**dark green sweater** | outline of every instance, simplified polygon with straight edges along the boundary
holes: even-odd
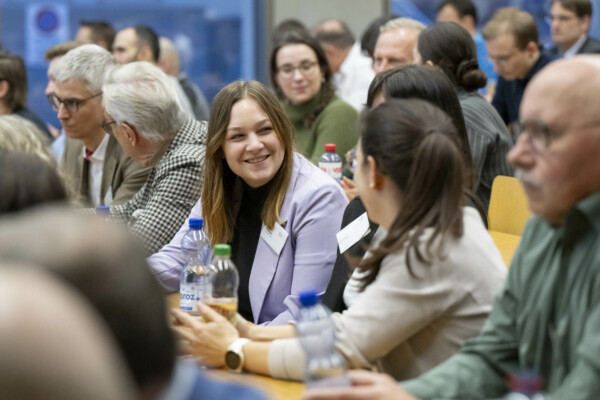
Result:
[[[319,158],[325,151],[325,144],[332,143],[336,144],[336,152],[345,164],[345,153],[357,144],[357,128],[358,114],[354,108],[336,96],[332,100],[319,114],[309,129],[304,126],[304,119],[317,107],[320,96],[319,94],[304,104],[296,105],[292,104],[288,101],[284,102],[285,109],[295,129],[295,141],[296,150],[304,155],[316,165]]]

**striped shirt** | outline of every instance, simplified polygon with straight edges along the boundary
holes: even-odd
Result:
[[[492,182],[497,175],[513,176],[513,170],[506,160],[506,155],[513,145],[506,126],[498,113],[491,104],[476,92],[467,92],[459,89],[458,95],[465,121],[470,148],[473,160],[475,191],[476,195],[482,202],[486,210],[488,209],[491,191]]]

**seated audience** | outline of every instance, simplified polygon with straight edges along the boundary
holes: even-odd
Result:
[[[67,137],[61,164],[61,171],[68,181],[73,183],[76,195],[74,201],[76,205],[85,207],[102,205],[121,204],[130,199],[142,186],[146,180],[150,171],[132,159],[119,144],[113,135],[106,134],[102,127],[104,112],[102,104],[102,87],[105,72],[115,64],[110,53],[97,45],[87,44],[71,50],[58,61],[54,73],[54,92],[47,95],[50,103],[56,112]]]
[[[27,107],[27,95],[28,85],[26,68],[23,59],[17,55],[13,55],[5,51],[0,50],[0,115],[16,114],[34,123],[43,134],[43,139],[49,142],[54,138],[42,120],[30,110]]]
[[[108,51],[112,51],[112,47],[115,36],[115,31],[111,25],[104,21],[81,20],[78,25],[80,25],[75,37],[75,40],[82,43],[88,43],[95,44],[102,47]]]
[[[0,225],[0,258],[13,261],[28,262],[41,267],[75,288],[93,307],[103,319],[126,362],[137,389],[137,396],[128,398],[155,400],[229,399],[254,400],[263,399],[255,391],[235,385],[213,381],[206,377],[195,364],[177,360],[173,334],[167,323],[165,300],[161,289],[148,269],[142,246],[123,230],[112,224],[103,223],[94,216],[79,214],[56,208],[51,208],[11,218],[5,218]],[[46,306],[45,297],[33,296],[42,302],[41,310]],[[36,337],[45,335],[44,331],[35,332]]]
[[[552,60],[551,56],[541,52],[538,43],[538,30],[533,16],[526,12],[513,7],[499,9],[485,25],[482,30],[482,34],[485,40],[488,56],[494,65],[494,69],[500,76],[497,82],[496,91],[493,97],[492,103],[507,126],[519,120],[519,109],[524,90],[534,75]]]
[[[547,50],[553,56],[561,58],[569,58],[578,54],[593,53],[600,53],[600,40],[587,35],[590,27],[592,15],[592,2],[589,0],[552,0],[550,12],[550,30],[554,46]]]
[[[335,235],[339,227],[347,200],[338,184],[303,157],[292,150],[293,128],[276,98],[266,87],[255,81],[237,81],[223,88],[214,100],[208,127],[207,156],[203,195],[191,212],[190,218],[204,218],[205,230],[213,244],[230,243],[232,248],[232,257],[240,276],[238,308],[242,317],[259,324],[282,325],[297,315],[300,292],[311,289],[323,292],[327,286],[335,260],[337,243]],[[149,264],[160,282],[169,292],[178,290],[184,259],[179,242],[189,227],[184,224],[170,243],[149,259]],[[273,249],[262,236],[261,229],[284,230],[287,237],[281,250]]]
[[[129,156],[142,165],[152,167],[147,180],[140,190],[126,203],[111,206],[110,213],[112,219],[128,224],[130,230],[144,242],[148,255],[155,253],[171,240],[201,194],[205,152],[206,123],[197,121],[185,114],[179,106],[176,95],[167,77],[158,67],[146,62],[137,62],[116,67],[107,73],[102,90],[105,113],[102,128],[117,140]]]
[[[270,62],[270,73],[271,81],[276,93],[293,125],[295,146],[300,152],[316,165],[320,157],[325,151],[325,144],[331,143],[336,144],[336,153],[343,159],[346,152],[356,144],[356,124],[358,117],[357,110],[336,96],[332,78],[332,73],[323,50],[316,40],[308,36],[293,31],[282,37],[275,45],[271,53]]]
[[[359,43],[355,41],[355,37],[350,29],[342,20],[334,19],[324,19],[311,29],[311,34],[319,42],[325,53],[330,68],[333,74],[333,82],[336,88],[336,94],[343,100],[351,105],[359,112],[364,108],[364,104],[369,85],[374,76],[370,58],[362,54]]]
[[[138,61],[145,61],[157,65],[160,58],[160,50],[159,37],[151,27],[143,25],[136,25],[138,26],[126,28],[118,32],[115,38],[113,46],[113,54],[118,64],[125,64]],[[191,104],[184,90],[176,77],[168,75],[166,76],[171,86],[175,91],[180,106],[189,117],[195,117]]]
[[[179,52],[172,41],[165,37],[159,37],[160,55],[158,64],[163,71],[168,75],[176,78],[189,101],[195,117],[198,120],[208,120],[210,111],[210,106],[206,98],[198,86],[187,77],[185,73],[180,70],[180,61]]]
[[[479,336],[465,343],[460,352],[433,370],[400,386],[388,377],[365,372],[352,376],[355,387],[317,390],[308,392],[305,399],[388,399],[392,400],[433,399],[479,399],[500,398],[507,393],[506,376],[523,369],[537,371],[545,384],[545,392],[553,399],[596,399],[600,389],[600,373],[596,363],[600,356],[600,293],[598,287],[600,256],[598,252],[600,215],[600,164],[597,159],[600,152],[599,127],[596,105],[600,95],[600,59],[596,56],[579,56],[551,64],[534,77],[526,89],[521,108],[523,121],[519,125],[520,137],[508,157],[524,187],[530,207],[535,216],[527,224],[520,244],[512,260],[506,285],[496,300],[491,313]]]
[[[0,261],[0,341],[2,345],[0,352],[0,392],[3,399],[18,400],[128,400],[133,398],[131,379],[105,327],[86,301],[70,287],[40,271],[27,266]]]
[[[357,153],[356,183],[370,218],[379,225],[374,244],[346,288],[353,300],[345,312],[331,316],[336,328],[336,347],[351,368],[373,368],[385,371],[400,379],[415,377],[432,368],[453,354],[467,338],[476,336],[491,309],[494,296],[503,285],[506,268],[477,211],[465,205],[465,186],[462,155],[458,148],[457,132],[448,116],[430,103],[417,99],[390,100],[363,114]],[[306,357],[297,339],[271,340],[294,337],[294,327],[261,327],[239,319],[235,327],[203,303],[198,303],[207,324],[178,310],[171,310],[181,327],[175,326],[179,335],[190,343],[193,354],[209,365],[222,366],[229,347],[241,337],[252,339],[241,347],[246,370],[281,378],[302,379]]]
[[[493,180],[498,175],[512,176],[513,172],[506,160],[506,155],[512,146],[512,141],[505,125],[495,109],[481,96],[477,93],[478,89],[484,87],[486,83],[486,75],[478,66],[476,46],[469,33],[459,25],[453,22],[438,22],[423,30],[419,37],[417,46],[414,51],[416,63],[436,66],[450,79],[455,86],[464,116],[473,163],[474,190],[487,212]]]

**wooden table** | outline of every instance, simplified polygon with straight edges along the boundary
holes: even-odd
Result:
[[[233,373],[223,369],[205,369],[208,375],[217,379],[239,383],[257,388],[263,392],[267,398],[274,400],[300,400],[305,386],[303,383],[281,380],[246,372],[239,374]],[[174,293],[167,296],[167,306],[170,308],[179,308],[179,293]]]
[[[496,231],[489,231],[490,234],[501,254],[506,265],[509,266],[512,259],[514,253],[520,241],[521,236],[514,235]]]

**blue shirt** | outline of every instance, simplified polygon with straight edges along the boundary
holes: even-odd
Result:
[[[519,109],[523,94],[526,87],[529,82],[534,75],[554,59],[546,53],[540,52],[540,56],[534,65],[527,74],[524,79],[517,79],[508,81],[499,76],[496,91],[492,103],[506,125],[519,120]]]
[[[480,69],[486,73],[488,79],[488,83],[496,83],[498,78],[498,74],[494,71],[493,64],[489,59],[485,42],[482,35],[478,32],[473,39],[476,45],[477,55],[478,64]],[[485,94],[487,91],[486,87],[479,89],[479,93]]]

